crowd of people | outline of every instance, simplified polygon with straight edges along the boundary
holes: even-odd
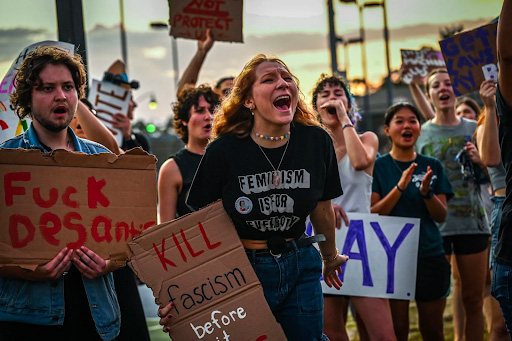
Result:
[[[493,80],[483,81],[479,89],[484,108],[469,98],[456,98],[447,69],[434,69],[425,79],[425,94],[417,84],[410,87],[415,104],[402,102],[391,105],[383,115],[384,132],[391,142],[390,151],[380,156],[377,134],[357,131],[360,114],[347,82],[337,75],[321,75],[312,91],[312,103],[305,102],[295,76],[282,59],[262,54],[255,55],[236,77],[223,77],[213,87],[196,84],[203,63],[215,40],[209,29],[180,81],[176,102],[173,107],[174,128],[186,146],[163,163],[158,179],[159,222],[166,222],[192,212],[220,199],[236,230],[250,262],[262,286],[266,301],[288,340],[349,340],[346,324],[349,307],[356,321],[360,340],[408,340],[410,300],[323,294],[321,280],[328,286],[340,290],[342,266],[351,261],[336,248],[336,229],[349,227],[348,213],[376,213],[389,216],[420,218],[418,254],[413,256],[417,269],[415,294],[420,332],[424,340],[444,340],[444,311],[449,293],[453,298],[453,323],[456,340],[483,340],[486,322],[490,340],[507,340],[512,334],[512,246],[512,190],[506,186],[511,181],[512,145],[512,48],[507,40],[512,34],[512,0],[504,0],[498,28],[499,74],[497,85]],[[149,340],[135,275],[128,267],[118,268],[115,262],[105,260],[86,247],[75,250],[64,248],[52,260],[30,271],[14,266],[0,266],[0,340],[50,339],[55,340]],[[120,145],[94,114],[94,108],[83,98],[86,79],[84,66],[79,56],[52,46],[41,46],[28,54],[18,71],[11,103],[20,119],[28,116],[33,120],[27,131],[1,144],[0,148],[39,149],[42,153],[58,149],[88,153],[119,153],[137,146],[150,152],[146,139],[132,131],[130,122],[137,103],[130,103],[128,115],[114,115],[112,124],[122,132],[124,142]],[[164,333],[172,332],[174,303],[158,307],[158,314]],[[137,82],[129,82],[121,61],[117,61],[108,69],[130,92]],[[244,187],[244,179],[257,176],[260,180],[255,188]],[[311,222],[314,235],[306,235],[306,222]]]

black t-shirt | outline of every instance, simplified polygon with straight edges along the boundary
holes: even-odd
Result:
[[[203,155],[192,153],[188,149],[184,148],[177,153],[172,157],[176,163],[180,171],[182,178],[182,187],[181,191],[178,195],[177,204],[177,218],[192,212],[185,202],[195,174]]]
[[[240,239],[267,240],[272,234],[288,238],[298,238],[305,232],[305,219],[316,206],[318,202],[332,199],[342,194],[335,154],[331,137],[321,128],[294,123],[291,127],[289,145],[271,149],[261,148],[250,137],[240,138],[230,134],[222,136],[209,144],[199,166],[186,203],[195,208],[200,208],[219,199],[223,199],[223,206],[235,225]],[[268,160],[279,170],[280,184],[276,187],[273,182],[273,169]],[[277,166],[283,156],[281,167]]]
[[[122,144],[121,149],[125,150],[125,151],[133,148],[140,147],[145,151],[149,153],[150,153],[150,146],[148,141],[146,137],[142,134],[133,132],[132,135],[134,135],[135,139],[123,140]]]
[[[501,148],[501,157],[506,173],[506,197],[503,205],[501,222],[499,230],[498,241],[495,251],[496,261],[501,264],[512,266],[512,168],[512,108],[504,101],[498,88],[496,92],[497,110],[499,117],[499,136]]]

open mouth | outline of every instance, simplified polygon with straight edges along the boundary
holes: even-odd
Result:
[[[278,110],[282,111],[286,111],[290,109],[291,103],[291,99],[289,95],[278,96],[274,101],[273,104]]]
[[[212,125],[211,127],[211,124],[208,124],[204,126],[204,129],[211,129]]]
[[[412,138],[413,136],[414,135],[410,132],[404,132],[402,135],[402,137],[407,138]]]
[[[446,100],[450,98],[449,95],[448,95],[444,94],[446,95],[441,95],[440,98],[440,100]]]
[[[65,107],[61,106],[58,107],[54,109],[54,113],[59,114],[63,114],[67,113],[67,111]]]
[[[331,107],[327,109],[328,113],[332,115],[336,115],[336,109],[332,107]]]

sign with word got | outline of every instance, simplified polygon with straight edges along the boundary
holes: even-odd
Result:
[[[378,297],[394,299],[414,300],[415,294],[416,274],[420,219],[385,216],[375,214],[347,213],[350,222],[348,227],[343,224],[341,229],[336,229],[336,244],[340,253],[349,256],[349,260],[342,266],[343,272],[339,276],[343,283],[342,289],[338,290],[329,287],[322,281],[323,292],[329,294],[355,296]],[[311,224],[306,232],[311,233]]]
[[[175,220],[152,227],[130,242],[129,246],[133,253],[130,264],[138,277],[152,289],[157,304],[161,306],[174,302],[173,315],[170,335],[173,340],[285,340],[286,338],[265,300],[262,287],[250,263],[232,222],[219,201],[198,211]]]

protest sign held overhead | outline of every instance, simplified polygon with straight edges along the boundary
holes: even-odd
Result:
[[[20,134],[27,130],[31,120],[27,116],[24,120],[20,120],[11,106],[10,99],[10,95],[14,89],[14,79],[20,66],[27,55],[38,47],[46,45],[58,47],[72,54],[74,53],[74,45],[68,43],[57,41],[43,41],[31,45],[23,49],[14,60],[6,74],[3,78],[0,84],[0,143]]]
[[[205,38],[207,28],[211,29],[214,39],[218,41],[243,42],[243,0],[168,0],[169,8],[169,21],[171,29],[170,34],[175,37],[181,37],[190,39],[201,40]]]
[[[343,272],[339,277],[343,283],[341,289],[330,288],[322,281],[323,292],[329,294],[355,296],[378,297],[392,299],[413,300],[415,296],[417,257],[418,251],[420,219],[385,216],[381,216],[377,214],[347,213],[350,222],[349,227],[343,225],[341,229],[336,229],[336,245],[341,253],[349,256],[349,260],[342,266]],[[312,228],[309,223],[307,233],[312,234]]]
[[[445,65],[441,51],[415,50],[408,50],[400,49],[402,62],[400,72],[402,81],[406,84],[423,84],[425,78],[431,70],[445,66]]]
[[[108,153],[90,155],[62,150],[56,150],[51,153],[42,153],[38,150],[8,149],[0,149],[0,227],[0,265],[18,265],[28,269],[32,269],[53,259],[63,247],[75,249],[84,245],[106,259],[111,259],[122,264],[131,256],[127,242],[151,226],[156,224],[156,158],[137,148],[119,156]]]
[[[439,42],[456,97],[479,89],[482,81],[489,79],[497,80],[498,68],[496,43],[497,23],[492,23],[475,29],[457,34],[451,37]]]
[[[129,246],[133,254],[129,264],[139,278],[151,288],[157,304],[164,306],[174,301],[170,335],[173,340],[283,340],[287,339],[265,300],[262,287],[250,263],[232,222],[219,201],[198,211],[175,220],[152,227],[130,242]]]

